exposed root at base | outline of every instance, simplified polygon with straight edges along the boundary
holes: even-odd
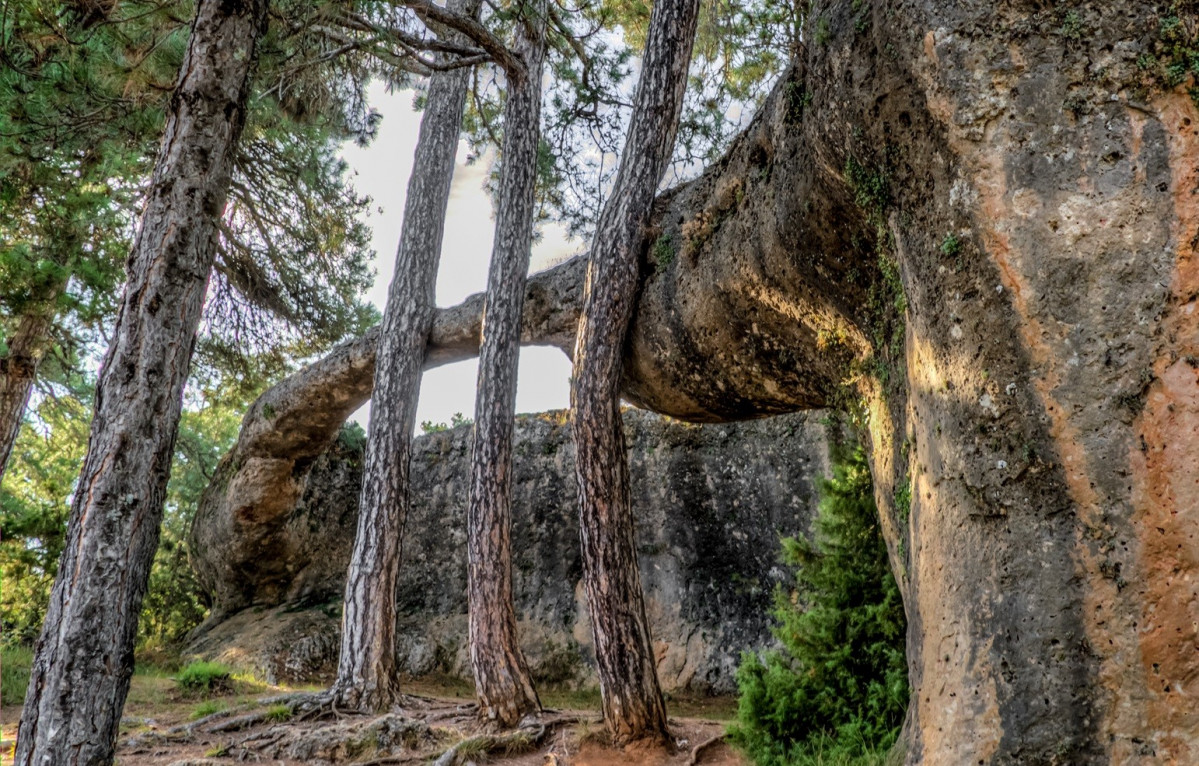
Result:
[[[471,762],[506,764],[589,764],[593,766],[689,766],[701,763],[744,764],[723,754],[715,725],[680,721],[680,752],[640,744],[616,749],[602,734],[602,719],[592,712],[546,710],[525,718],[517,730],[501,730],[480,719],[477,706],[465,700],[436,699],[405,696],[390,712],[380,715],[351,713],[336,705],[328,691],[267,697],[166,729],[130,733],[119,745],[121,760],[137,766],[167,762],[182,766],[211,766],[231,762],[287,763],[326,766],[353,764],[360,766],[463,766]],[[184,759],[163,762],[164,755],[188,756]],[[689,741],[700,745],[688,753]]]
[[[540,724],[533,728],[523,728],[507,734],[499,735],[486,734],[468,738],[453,746],[434,761],[433,766],[460,766],[469,760],[484,755],[500,754],[509,756],[527,752],[537,747],[544,738],[547,730],[546,725]]]
[[[715,745],[724,741],[727,735],[722,733],[696,745],[691,751],[690,756],[686,766],[698,766],[701,757],[704,752]]]

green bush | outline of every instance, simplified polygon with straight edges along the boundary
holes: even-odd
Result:
[[[224,691],[230,689],[231,669],[221,663],[197,661],[189,664],[181,669],[175,680],[176,684],[182,689],[189,692],[211,692]]]
[[[19,646],[1,646],[0,651],[0,704],[21,707],[23,703],[30,676],[33,654],[30,648]]]
[[[773,615],[778,622],[775,633],[783,648],[760,657],[747,652],[738,671],[740,696],[737,720],[730,729],[731,739],[759,766],[866,765],[880,763],[898,735],[906,710],[908,691],[904,645],[906,624],[900,595],[890,569],[885,544],[881,536],[869,470],[861,449],[836,456],[833,479],[824,482],[814,544],[795,538],[783,540],[783,559],[797,569],[794,589],[777,591]]]

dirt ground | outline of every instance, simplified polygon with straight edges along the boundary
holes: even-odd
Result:
[[[223,691],[204,695],[184,694],[167,676],[139,675],[134,678],[122,725],[116,760],[120,766],[224,766],[241,762],[288,766],[315,764],[469,764],[501,764],[505,766],[748,766],[748,761],[720,739],[733,706],[726,698],[672,701],[671,729],[676,739],[675,751],[642,745],[621,749],[609,748],[594,700],[586,695],[548,695],[544,702],[549,708],[540,720],[513,734],[495,735],[479,727],[472,701],[458,687],[426,684],[406,687],[412,692],[400,709],[383,717],[358,716],[327,709],[307,710],[303,691],[269,687],[249,681],[235,681]],[[8,705],[0,713],[3,743],[0,765],[11,764],[19,709]]]

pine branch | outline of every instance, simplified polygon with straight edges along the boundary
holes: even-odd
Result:
[[[390,0],[395,4],[411,9],[426,25],[437,24],[459,32],[471,40],[489,55],[491,59],[507,73],[509,77],[517,78],[525,76],[525,67],[522,61],[481,23],[473,18],[446,9],[436,5],[430,0]]]

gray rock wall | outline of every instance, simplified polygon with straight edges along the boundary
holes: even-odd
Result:
[[[776,586],[790,577],[778,564],[779,536],[807,533],[815,511],[817,477],[827,475],[829,431],[821,413],[796,414],[737,424],[693,426],[636,410],[625,413],[642,575],[663,685],[668,690],[732,692],[739,654],[771,643],[768,613]],[[329,672],[336,663],[338,606],[355,526],[362,448],[343,439],[316,462],[301,501],[288,520],[286,561],[263,561],[256,572],[223,573],[256,605],[206,626],[191,647],[192,653],[256,667],[270,677],[299,681]],[[582,589],[573,469],[574,449],[563,412],[518,418],[514,491],[514,580],[521,634],[533,671],[542,683],[590,684],[593,654]],[[401,666],[414,676],[435,672],[467,678],[465,516],[470,429],[463,427],[417,439],[413,467],[413,508],[405,538],[399,598]],[[220,572],[220,545],[194,552],[209,569]]]

